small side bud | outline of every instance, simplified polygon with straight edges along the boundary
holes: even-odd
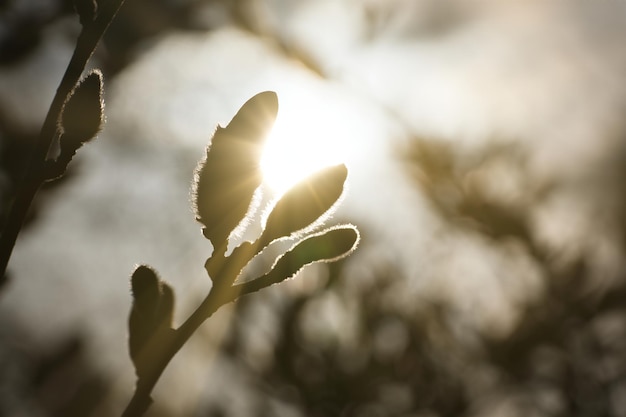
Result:
[[[136,372],[139,377],[146,375],[150,370],[159,354],[162,353],[159,349],[167,344],[171,337],[173,331],[171,328],[174,309],[174,291],[168,284],[161,280],[155,270],[146,265],[141,265],[136,268],[131,277],[131,290],[133,301],[128,321],[129,335],[128,343],[130,356],[135,366]]]
[[[158,308],[156,312],[156,318],[155,320],[158,326],[166,328],[171,328],[172,326],[174,310],[175,299],[174,292],[171,286],[165,282],[161,280],[160,287],[161,293],[160,300]]]
[[[54,151],[50,151],[48,156],[52,158],[46,161],[46,166],[44,170],[44,177],[45,181],[51,181],[64,175],[68,165],[79,148],[85,143],[95,137],[102,128],[104,119],[103,84],[102,73],[98,70],[93,70],[81,81],[76,85],[65,101],[57,124],[58,142],[53,145]],[[58,151],[58,156],[52,157],[50,156]]]
[[[139,309],[143,311],[145,315],[152,315],[156,310],[159,302],[160,294],[160,280],[157,274],[153,269],[146,265],[141,265],[136,268],[131,277],[131,292],[136,304]]]
[[[102,73],[98,70],[93,70],[81,81],[77,84],[65,103],[62,112],[59,124],[60,131],[62,132],[61,145],[61,152],[64,153],[70,150],[74,151],[97,135],[103,126],[104,116],[103,87],[103,80]]]

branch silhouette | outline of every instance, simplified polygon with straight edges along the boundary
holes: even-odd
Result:
[[[135,367],[137,378],[135,392],[122,416],[142,416],[152,404],[151,392],[169,362],[199,327],[207,319],[222,306],[239,298],[290,278],[297,274],[304,266],[317,262],[331,262],[349,255],[358,245],[359,233],[356,227],[347,223],[312,232],[341,197],[348,169],[343,165],[326,168],[297,184],[271,208],[261,234],[254,242],[243,242],[226,256],[230,235],[246,217],[254,203],[254,195],[261,184],[260,160],[262,144],[277,115],[278,101],[275,92],[262,92],[248,100],[225,128],[218,127],[203,159],[196,170],[193,186],[193,200],[197,219],[203,226],[203,234],[213,245],[213,253],[204,264],[213,286],[203,301],[182,325],[176,329],[171,326],[174,297],[171,287],[161,280],[153,269],[145,265],[138,266],[131,277],[133,302],[129,318],[129,351]],[[242,283],[236,283],[246,265],[274,241],[296,237],[296,243],[276,259],[269,272]]]
[[[129,332],[129,351],[137,376],[135,391],[122,416],[142,416],[152,404],[151,392],[169,362],[205,320],[222,306],[238,298],[292,277],[310,263],[335,261],[350,254],[357,246],[360,237],[356,226],[345,224],[319,230],[320,225],[342,194],[348,169],[343,165],[327,168],[296,185],[271,208],[260,237],[255,242],[244,242],[226,255],[230,236],[250,212],[262,180],[260,158],[264,140],[278,113],[278,100],[274,92],[262,92],[248,100],[225,128],[218,127],[203,159],[196,170],[193,183],[193,202],[197,219],[203,226],[203,234],[211,243],[214,251],[204,264],[213,285],[203,301],[181,326],[175,329],[172,325],[175,297],[174,291],[151,267],[144,265],[137,267],[131,276],[132,304],[128,322]],[[90,57],[124,0],[75,0],[75,8],[83,27],[77,40],[74,52],[50,106],[34,150],[10,208],[0,239],[0,276],[4,277],[15,243],[34,197],[42,184],[63,176],[70,162],[80,147],[98,135],[104,122],[103,79],[100,70],[94,70],[81,78]],[[276,259],[270,271],[242,284],[236,282],[245,266],[274,242],[293,238],[293,246]]]
[[[78,12],[82,27],[71,59],[50,106],[29,164],[25,169],[17,194],[11,206],[0,237],[0,276],[4,277],[15,243],[32,202],[39,188],[45,181],[54,179],[63,174],[74,153],[80,146],[69,145],[69,141],[63,139],[63,124],[70,124],[70,136],[74,134],[84,134],[85,130],[94,132],[94,137],[102,126],[102,78],[100,72],[92,72],[79,84],[80,78],[99,41],[125,0],[102,0],[96,4],[93,0],[75,0],[75,7]],[[80,133],[72,129],[83,122],[73,123],[85,117],[82,106],[72,104],[70,99],[73,94],[81,97],[80,101],[84,104],[85,94],[87,102],[96,103],[96,105],[88,106],[93,117],[95,107],[99,108],[98,117],[88,118],[91,126],[82,125]],[[57,140],[61,142],[61,155],[55,160],[50,157]],[[81,144],[91,139],[91,137],[73,137]],[[63,118],[63,110],[66,105],[70,108],[69,113]]]

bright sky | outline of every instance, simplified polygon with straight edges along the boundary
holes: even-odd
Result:
[[[282,194],[292,185],[321,168],[346,162],[348,149],[347,132],[347,125],[355,123],[343,118],[341,114],[333,113],[332,105],[325,105],[318,99],[309,98],[295,97],[290,101],[280,104],[277,120],[267,140],[267,144],[261,162],[266,182],[278,194]]]

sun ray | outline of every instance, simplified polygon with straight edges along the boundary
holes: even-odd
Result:
[[[345,140],[341,136],[341,126],[324,112],[319,109],[308,108],[300,112],[291,107],[281,106],[276,122],[268,137],[261,160],[261,166],[266,184],[278,195],[282,194],[299,181],[322,168],[345,162]]]

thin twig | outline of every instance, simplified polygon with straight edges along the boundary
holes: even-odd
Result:
[[[72,90],[79,80],[100,39],[117,13],[124,0],[111,0],[103,4],[95,20],[84,26],[78,38],[73,54],[48,111],[32,156],[28,165],[25,170],[15,198],[10,208],[0,239],[0,276],[4,276],[18,235],[34,198],[39,188],[45,179],[44,170],[45,161],[57,131],[57,122],[64,103]]]

